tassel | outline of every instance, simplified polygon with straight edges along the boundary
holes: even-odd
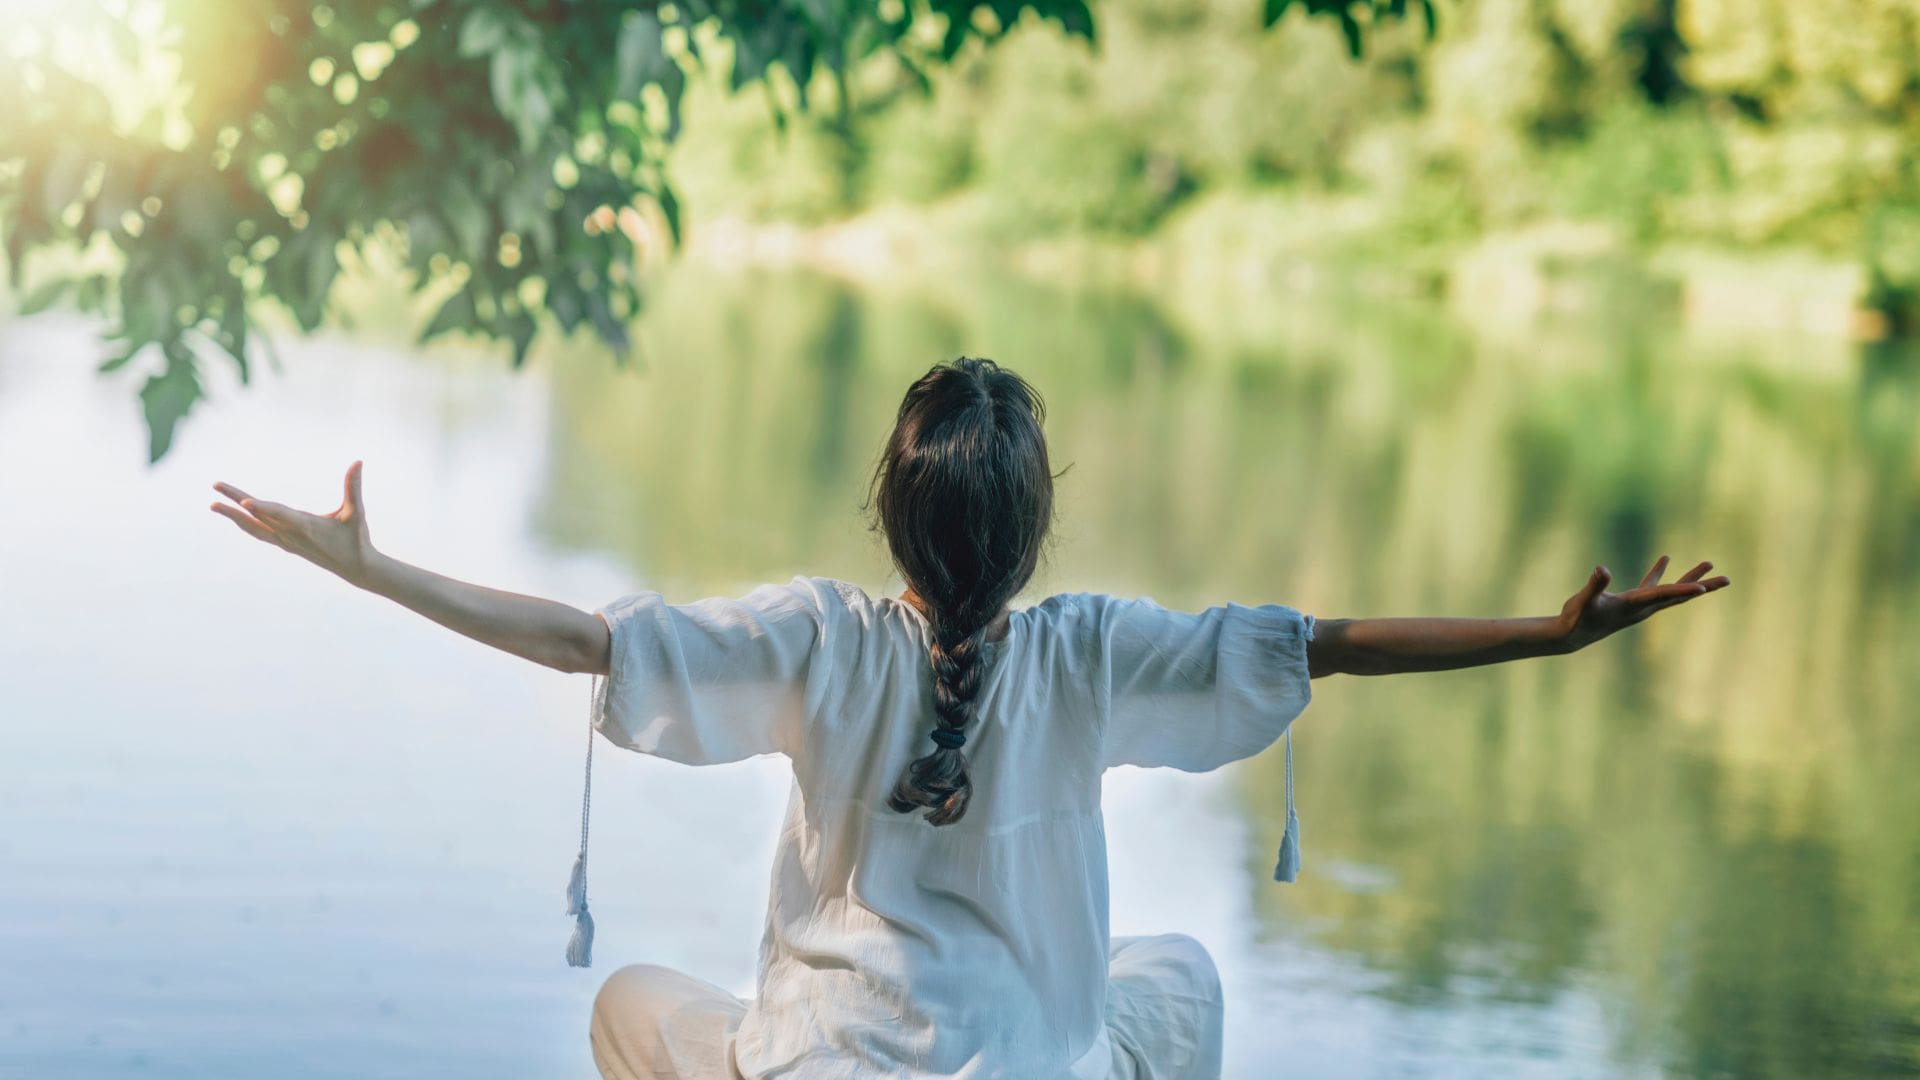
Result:
[[[584,853],[577,855],[573,864],[567,889],[567,902],[566,915],[577,915],[586,910],[586,893]]]
[[[577,968],[587,968],[591,966],[591,955],[594,933],[594,924],[591,916],[583,903],[575,915],[575,926],[566,950],[566,959],[569,966]]]
[[[1285,832],[1279,850],[1274,876],[1274,881],[1282,883],[1292,883],[1296,881],[1301,866],[1300,845],[1300,827],[1294,804],[1293,785],[1293,760],[1290,728],[1285,735],[1285,768],[1284,791],[1286,818]]]
[[[1287,819],[1286,830],[1279,848],[1274,880],[1283,883],[1292,883],[1296,881],[1300,869],[1299,826],[1297,815],[1289,811]]]

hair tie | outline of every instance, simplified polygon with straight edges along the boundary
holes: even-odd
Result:
[[[943,749],[956,750],[961,748],[966,742],[966,735],[962,732],[937,727],[932,733],[932,740]]]

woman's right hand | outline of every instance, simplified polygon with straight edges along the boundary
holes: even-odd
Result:
[[[346,471],[343,500],[338,509],[324,515],[309,514],[275,502],[258,499],[230,484],[217,481],[212,487],[232,502],[216,502],[209,508],[230,520],[250,536],[300,556],[358,586],[364,586],[377,553],[372,546],[361,494],[362,461],[355,461]]]
[[[1714,564],[1702,561],[1673,583],[1662,584],[1660,580],[1668,568],[1669,558],[1662,554],[1634,588],[1615,593],[1605,591],[1612,578],[1605,566],[1596,567],[1585,586],[1565,603],[1559,616],[1553,620],[1555,642],[1565,651],[1574,651],[1648,618],[1652,614],[1730,585],[1727,576],[1704,577]]]

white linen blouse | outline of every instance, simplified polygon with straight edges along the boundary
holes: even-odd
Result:
[[[963,821],[941,828],[887,808],[886,797],[909,762],[931,751],[934,722],[927,622],[911,605],[829,578],[798,576],[739,597],[670,605],[657,592],[635,592],[596,610],[612,631],[611,668],[593,725],[615,745],[689,764],[714,764],[777,752],[791,759],[794,781],[774,863],[755,997],[732,1045],[733,1067],[745,1076],[1106,1077],[1113,1061],[1102,1016],[1108,964],[1108,878],[1100,777],[1112,765],[1163,766],[1199,772],[1260,752],[1280,737],[1311,700],[1306,655],[1314,618],[1287,606],[1222,604],[1194,614],[1097,593],[1060,594],[1011,613],[1007,636],[986,646],[976,721],[965,734],[974,797]]]

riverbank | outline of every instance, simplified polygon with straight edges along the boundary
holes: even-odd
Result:
[[[841,221],[814,225],[718,217],[693,225],[682,258],[723,266],[805,267],[861,281],[998,268],[1051,284],[1063,280],[1137,290],[1187,306],[1330,293],[1433,298],[1470,323],[1526,324],[1545,316],[1608,311],[1625,301],[1670,312],[1690,328],[1713,332],[1809,335],[1828,339],[1875,340],[1888,335],[1886,318],[1867,307],[1868,277],[1859,264],[1798,248],[1746,251],[1700,245],[1638,246],[1607,225],[1566,221],[1490,233],[1474,239],[1407,245],[1366,201],[1251,194],[1201,196],[1145,238],[1023,237],[997,224],[985,200],[965,194],[933,206],[884,206]]]

